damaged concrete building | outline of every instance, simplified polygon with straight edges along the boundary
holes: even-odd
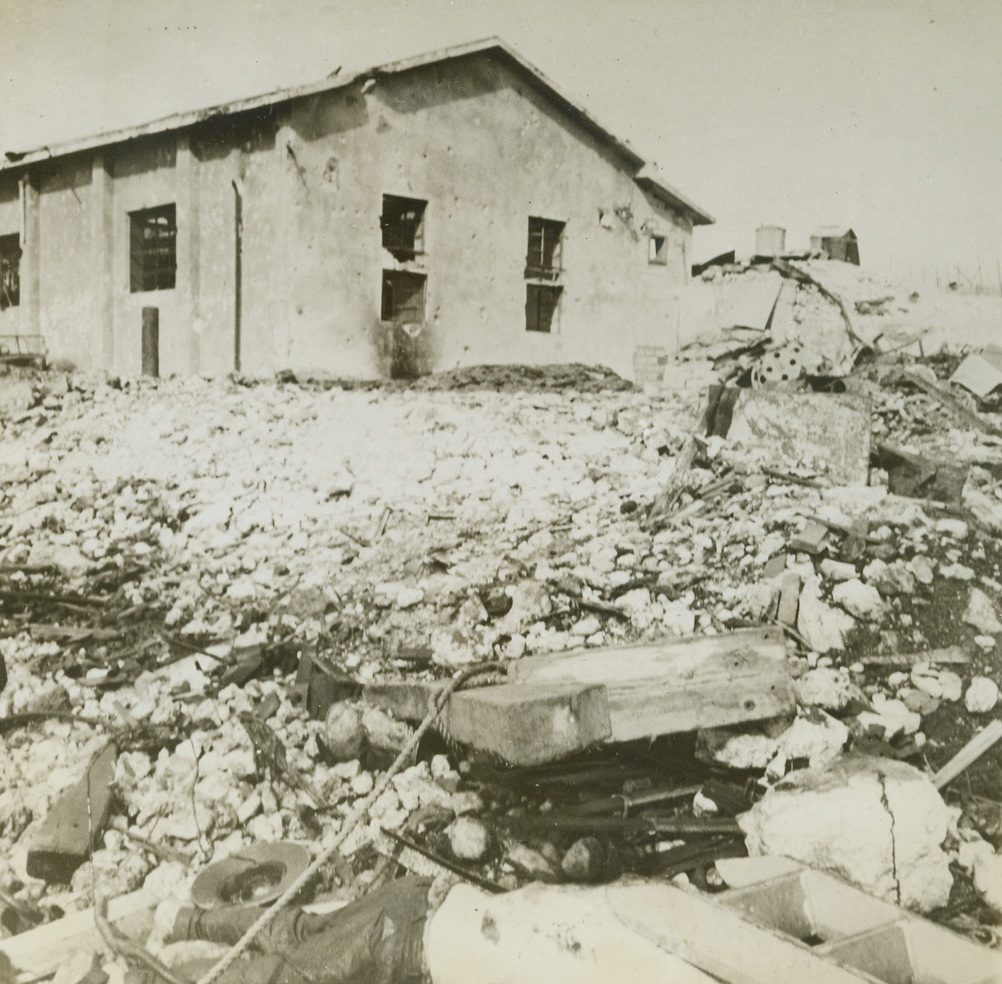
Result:
[[[24,153],[9,153],[0,171],[0,250],[5,286],[0,336],[41,336],[51,358],[132,375],[143,367],[142,308],[158,308],[158,362],[162,373],[266,373],[285,368],[322,370],[346,377],[405,376],[477,363],[602,362],[630,376],[636,347],[670,347],[679,327],[679,291],[687,283],[692,228],[714,220],[663,181],[651,165],[599,124],[504,42],[492,39],[417,58],[127,129]]]

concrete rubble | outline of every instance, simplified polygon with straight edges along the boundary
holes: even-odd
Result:
[[[890,491],[888,471],[827,467],[822,448],[792,464],[765,456],[746,426],[738,442],[700,427],[703,393],[637,391],[598,369],[529,385],[515,370],[377,387],[320,380],[123,380],[94,375],[26,372],[0,378],[0,731],[0,925],[6,935],[134,893],[184,903],[196,873],[255,844],[301,842],[316,861],[344,830],[346,839],[318,876],[317,896],[357,901],[404,869],[433,876],[449,865],[504,892],[535,882],[609,882],[624,874],[706,885],[718,857],[782,854],[840,876],[878,898],[931,916],[981,942],[997,943],[999,834],[971,804],[1000,801],[997,745],[965,768],[962,779],[938,789],[929,779],[977,729],[998,717],[1002,581],[1002,441],[994,412],[965,404],[987,426],[975,427],[900,373],[903,364],[944,389],[957,360],[872,356],[854,362],[835,339],[844,326],[836,312],[814,369],[835,372],[870,417],[869,465],[885,441],[922,460],[964,463],[963,495],[954,502]],[[497,743],[533,690],[512,668],[554,654],[607,659],[706,638],[726,646],[754,627],[776,633],[779,659],[748,648],[734,657],[772,659],[769,679],[790,689],[771,714],[756,713],[775,693],[730,694],[745,711],[725,725],[616,738],[603,701],[624,699],[614,686],[587,681],[586,698],[548,690],[548,744],[527,728]],[[61,832],[58,804],[112,739],[116,748],[108,816],[63,881],[33,877],[30,858],[44,824]],[[491,745],[475,699],[459,741],[442,715],[423,738],[415,731],[455,672],[486,672],[468,685],[495,689]],[[702,680],[698,664],[652,685],[685,699]],[[809,325],[816,300],[790,301],[789,324]],[[512,768],[504,750],[522,741],[526,760]],[[729,371],[726,351],[711,362],[717,383]],[[121,975],[127,960],[111,954],[102,966]],[[822,428],[796,438],[823,444]]]

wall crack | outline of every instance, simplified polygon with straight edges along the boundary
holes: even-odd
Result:
[[[896,904],[901,905],[901,890],[897,867],[896,848],[895,817],[888,800],[885,776],[878,771],[877,776],[880,783],[881,791],[881,802],[889,818],[890,826],[892,875],[894,880],[895,896]]]

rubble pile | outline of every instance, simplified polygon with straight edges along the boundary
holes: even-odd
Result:
[[[352,900],[391,878],[398,865],[432,875],[449,866],[494,892],[533,882],[606,882],[626,871],[715,887],[714,861],[746,853],[781,854],[840,875],[885,901],[923,912],[984,942],[998,942],[997,890],[989,887],[1002,842],[1001,746],[980,747],[955,782],[942,768],[999,720],[1002,491],[1002,422],[945,383],[953,363],[869,354],[844,379],[845,400],[871,424],[865,440],[790,417],[795,460],[754,426],[709,428],[704,398],[629,390],[590,369],[591,391],[568,388],[568,374],[483,370],[412,387],[363,387],[283,381],[127,380],[31,372],[0,377],[0,652],[6,678],[0,696],[0,923],[7,934],[142,888],[159,899],[184,898],[199,870],[257,845],[293,840],[317,853],[347,835],[312,890]],[[470,667],[486,673],[467,732],[457,703],[419,743],[415,730],[451,673]],[[647,677],[627,691],[614,684],[648,659],[672,668],[663,685],[679,702],[650,711]],[[514,714],[533,764],[503,761],[514,739],[487,741]],[[106,804],[96,800],[91,779],[109,742],[115,748]],[[576,675],[589,656],[624,662],[606,681]],[[59,824],[82,781],[86,820]],[[844,462],[862,462],[863,485],[840,477]],[[489,688],[503,688],[505,699],[483,711]],[[752,420],[753,405],[738,399],[730,408]],[[556,676],[537,659],[565,657]],[[656,724],[624,733],[645,712]]]

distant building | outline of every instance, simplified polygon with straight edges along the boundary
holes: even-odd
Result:
[[[763,256],[781,256],[785,251],[785,245],[786,229],[775,225],[762,225],[756,231],[756,255]]]
[[[835,226],[824,226],[815,231],[811,238],[811,246],[812,252],[820,252],[828,258],[859,265],[860,261],[856,234],[851,228]]]
[[[318,369],[348,377],[405,376],[480,363],[601,363],[629,376],[637,348],[674,348],[680,320],[680,291],[688,283],[692,228],[714,220],[664,181],[657,171],[503,42],[494,39],[89,138],[8,156],[0,166],[0,335],[43,336],[51,357],[131,375],[146,365],[140,310],[149,305],[160,312],[156,359],[163,374]]]

